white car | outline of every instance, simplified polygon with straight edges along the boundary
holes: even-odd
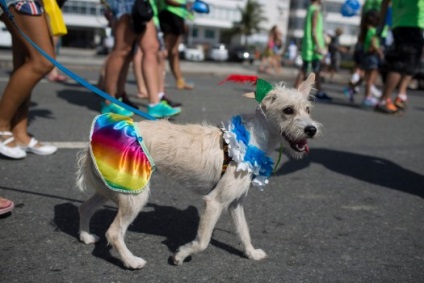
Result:
[[[186,60],[193,61],[204,61],[205,57],[203,49],[204,48],[200,45],[193,47],[186,47],[184,51],[184,57]]]
[[[208,54],[208,58],[215,61],[227,61],[229,57],[229,53],[227,48],[225,45],[225,44],[218,43],[211,46],[211,47]]]
[[[12,46],[12,39],[11,35],[7,29],[4,23],[2,22],[0,22],[0,47],[6,47],[8,48]]]

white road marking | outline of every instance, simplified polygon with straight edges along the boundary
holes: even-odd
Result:
[[[43,140],[43,143],[47,144],[51,144],[58,147],[60,149],[83,149],[87,147],[88,146],[88,142],[53,142],[55,141],[48,142],[44,142]]]

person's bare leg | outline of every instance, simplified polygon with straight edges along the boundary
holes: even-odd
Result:
[[[156,29],[152,20],[146,24],[145,32],[140,39],[140,47],[143,53],[142,69],[143,73],[144,80],[146,84],[150,104],[155,104],[159,103],[159,77],[158,68],[157,53],[159,48],[159,44],[156,38]]]
[[[164,93],[165,93],[165,82],[166,70],[165,63],[166,65],[167,51],[165,50],[160,50],[157,55],[158,59],[158,63],[159,81],[159,92]]]
[[[13,42],[13,56],[20,59],[14,59],[14,69],[0,101],[0,131],[13,131],[16,138],[14,142],[8,144],[8,146],[16,146],[17,143],[28,144],[30,137],[27,132],[27,114],[31,92],[36,85],[45,75],[51,71],[53,65],[26,41],[3,14],[2,18],[11,33]],[[55,57],[53,45],[50,39],[49,30],[45,16],[30,16],[17,13],[14,7],[10,7],[10,11],[13,15],[16,23],[26,35],[48,54],[52,57]]]
[[[107,60],[105,69],[104,86],[104,91],[112,96],[115,96],[117,92],[117,86],[120,74],[123,67],[126,59],[129,53],[131,52],[133,43],[136,38],[136,35],[133,31],[130,24],[130,15],[124,15],[119,19],[118,19],[115,25],[115,45]],[[106,103],[111,103],[107,101]]]
[[[136,46],[136,51],[133,58],[133,70],[136,81],[138,94],[137,92],[137,97],[142,98],[146,98],[148,97],[146,85],[144,81],[142,67],[143,54],[139,46]]]
[[[391,72],[387,74],[387,76],[382,94],[380,101],[385,101],[390,98],[391,98],[392,93],[394,90],[398,85],[401,79],[401,75],[399,73]]]

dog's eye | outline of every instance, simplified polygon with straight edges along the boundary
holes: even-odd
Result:
[[[307,114],[308,113],[310,113],[310,108],[308,106],[306,109]]]
[[[292,107],[288,107],[284,109],[283,108],[283,113],[289,115],[295,114],[294,113],[294,109]]]

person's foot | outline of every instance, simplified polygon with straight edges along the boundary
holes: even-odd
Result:
[[[321,91],[320,91],[315,95],[316,99],[323,101],[332,101],[332,97],[328,96],[325,92]]]
[[[186,83],[184,79],[181,79],[176,82],[176,88],[180,90],[192,90],[194,88],[194,84],[190,83]]]
[[[398,112],[398,110],[396,106],[392,103],[391,99],[387,99],[385,102],[381,102],[375,106],[375,111],[380,112],[386,114],[394,114]]]
[[[56,152],[57,151],[57,147],[53,145],[45,144],[43,144],[38,141],[34,138],[32,137],[29,142],[28,144],[19,144],[19,147],[26,152],[33,153],[39,155],[50,155]]]
[[[118,114],[124,116],[130,117],[134,115],[134,113],[116,104],[112,103],[107,104],[104,102],[102,102],[101,105],[101,112],[102,114],[109,113],[113,113]]]
[[[179,108],[173,108],[165,102],[163,101],[154,106],[148,106],[148,111],[147,113],[155,118],[159,118],[158,119],[162,118],[171,117],[177,115],[181,113],[181,109]]]
[[[14,203],[10,200],[0,197],[0,215],[6,214],[7,213],[14,209]]]
[[[26,152],[23,150],[18,146],[17,146],[12,133],[8,131],[0,131],[0,154],[9,158],[16,159],[21,159],[26,157]]]
[[[163,95],[161,99],[161,103],[162,101],[167,103],[167,104],[173,108],[181,107],[182,105],[182,103],[173,101],[170,99],[165,95]]]
[[[55,74],[57,75],[48,75],[47,78],[50,82],[63,82],[67,81],[68,78],[66,76],[59,74]]]
[[[132,102],[131,102],[126,93],[127,92],[123,92],[121,95],[117,95],[118,100],[120,98],[122,102],[136,109],[138,109],[138,106]]]
[[[352,88],[348,87],[347,87],[343,90],[345,97],[346,95],[349,99],[349,102],[353,103],[354,102],[354,98],[355,92]]]
[[[406,110],[407,106],[407,102],[398,97],[395,100],[394,104],[398,109],[403,111]]]
[[[374,97],[371,96],[366,98],[362,101],[362,106],[367,107],[374,107],[378,104],[378,100]]]

